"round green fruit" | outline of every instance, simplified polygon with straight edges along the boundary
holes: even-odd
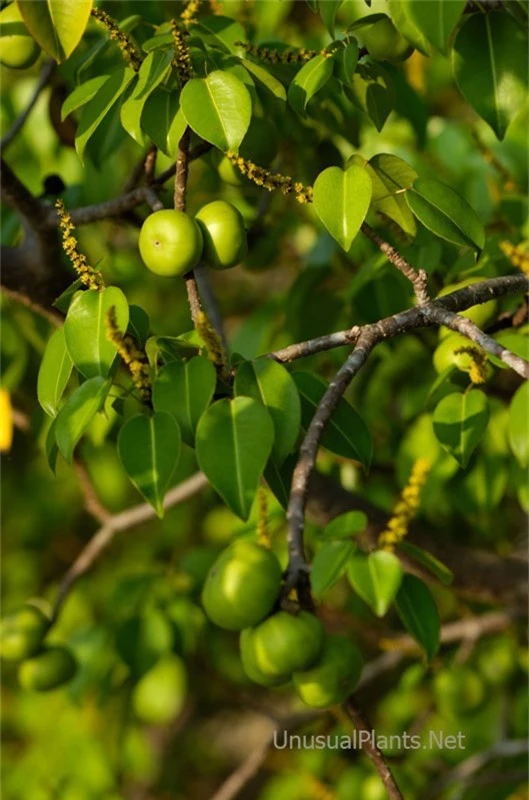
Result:
[[[4,8],[0,13],[0,64],[15,69],[26,69],[34,64],[40,53],[40,48],[29,33],[23,22],[22,16],[17,5],[14,2]]]
[[[378,60],[395,61],[402,61],[408,58],[413,51],[413,47],[409,43],[398,31],[389,18],[385,18],[379,20],[362,32],[365,45],[367,48],[371,57]]]
[[[135,686],[132,699],[133,708],[138,718],[145,723],[159,725],[166,724],[178,716],[185,704],[187,693],[187,675],[184,663],[181,658],[175,655],[167,655],[160,659],[153,668],[146,673]]]
[[[276,557],[269,549],[248,540],[241,539],[229,546],[219,557],[208,573],[202,593],[202,603],[209,618],[220,627],[229,630],[241,630],[258,624],[270,613],[279,594],[282,574],[280,565]]]
[[[498,302],[495,298],[491,300],[473,307],[464,311],[458,312],[460,315],[469,319],[476,324],[478,328],[483,328],[496,317],[498,310]],[[486,280],[486,276],[480,276],[466,279],[454,284],[445,287],[437,296],[439,298],[463,288]],[[441,339],[451,336],[452,330],[443,325],[439,330],[439,335]]]
[[[453,665],[449,668],[444,669],[435,676],[433,686],[437,704],[440,711],[448,716],[456,717],[473,711],[479,707],[485,696],[485,685],[478,673],[464,665]]]
[[[35,655],[40,648],[45,635],[49,626],[49,620],[43,612],[35,606],[27,604],[20,610],[3,618],[0,624],[0,657],[7,661],[21,661]]]
[[[455,367],[463,371],[468,372],[473,363],[473,358],[471,353],[467,352],[460,353],[456,352],[462,348],[470,348],[474,345],[470,340],[458,333],[453,333],[442,340],[434,352],[433,357],[433,365],[438,374],[442,373],[450,367]]]
[[[240,641],[240,649],[241,659],[244,671],[248,678],[255,683],[262,686],[267,687],[276,686],[287,683],[290,677],[288,673],[280,675],[271,676],[263,672],[258,666],[253,648],[252,641],[253,630],[249,628],[241,632]]]
[[[194,219],[181,211],[170,209],[164,209],[153,213],[147,217],[142,226],[139,238],[139,247],[141,256],[146,266],[154,273],[164,276],[171,276],[182,275],[193,269],[197,264],[202,254],[203,240],[201,231]]]
[[[204,243],[204,258],[208,266],[221,270],[230,268],[238,264],[245,257],[247,250],[247,241],[243,218],[239,211],[231,204],[225,201],[219,200],[210,203],[200,209],[195,218],[202,231]]]
[[[267,677],[284,680],[288,676],[295,672],[307,669],[313,665],[320,655],[323,646],[324,632],[321,622],[312,614],[302,611],[297,616],[281,610],[267,619],[259,625],[242,633],[240,641],[243,663],[253,664],[259,673]]]
[[[33,658],[24,661],[19,667],[18,676],[20,685],[26,690],[41,691],[47,691],[55,689],[69,682],[77,672],[77,663],[71,651],[63,647],[55,646],[47,648]]]
[[[348,638],[336,635],[328,635],[325,639],[322,652],[319,659],[309,670],[293,673],[293,684],[300,699],[307,705],[314,708],[326,708],[343,702],[353,690],[358,682],[363,666],[363,661],[361,653],[357,646]]]

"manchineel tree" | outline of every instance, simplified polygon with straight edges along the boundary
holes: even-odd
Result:
[[[0,635],[4,687],[4,792],[9,800],[205,799],[504,798],[524,798],[527,748],[526,569],[522,561],[529,493],[528,376],[527,69],[528,6],[524,0],[193,0],[184,4],[170,0],[15,0],[0,8],[2,83],[2,328],[1,445],[4,452],[3,614]]]

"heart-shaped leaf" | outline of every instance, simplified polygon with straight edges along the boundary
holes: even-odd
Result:
[[[67,59],[81,40],[89,19],[92,6],[92,0],[37,0],[16,0],[27,28],[43,50],[59,63]]]
[[[435,408],[433,416],[433,424],[435,435],[441,444],[458,462],[462,467],[466,467],[473,452],[486,430],[489,418],[489,408],[487,396],[479,390],[472,390],[464,393],[455,392],[444,397]]]
[[[55,438],[59,449],[66,461],[70,462],[73,455],[74,448],[96,414],[102,407],[112,383],[101,376],[97,376],[90,379],[80,385],[68,399],[57,415],[54,425]]]
[[[180,457],[181,443],[180,429],[173,416],[164,412],[156,412],[152,416],[138,415],[127,420],[120,430],[118,438],[118,450],[121,462],[130,479],[138,490],[156,511],[160,518],[164,515],[163,500]]]
[[[350,541],[331,540],[324,542],[317,551],[312,563],[311,570],[311,586],[314,596],[319,599],[328,590],[335,584],[344,572],[347,562],[355,551],[356,545]]]
[[[201,356],[197,356],[187,361],[173,361],[161,368],[154,382],[153,389],[153,404],[156,411],[163,411],[174,416],[180,427],[183,441],[190,446],[194,446],[196,428],[201,416],[209,405],[216,386],[216,374],[214,366],[208,359]]]
[[[396,97],[392,75],[383,66],[376,62],[366,62],[358,65],[355,71],[350,89],[348,93],[355,104],[370,117],[378,131],[382,130],[387,118],[395,105]]]
[[[129,317],[128,303],[122,291],[116,287],[108,287],[100,291],[92,289],[80,293],[71,303],[64,326],[65,339],[68,352],[76,368],[88,379],[98,375],[107,377],[117,352],[116,345],[107,338],[106,315],[111,306],[115,307],[118,327],[123,333],[127,329]]]
[[[253,501],[256,495],[260,478],[271,451],[274,438],[274,427],[268,411],[258,402],[248,397],[237,397],[232,400],[226,398],[216,402],[207,409],[199,422],[196,433],[196,452],[199,465],[215,489],[219,493],[231,510],[244,520],[248,519]]]
[[[363,222],[368,211],[372,193],[372,182],[366,169],[356,164],[352,164],[344,171],[338,167],[329,167],[319,174],[314,184],[314,207],[320,219],[333,238],[337,241],[344,250],[348,251]]]
[[[308,61],[296,74],[289,87],[287,97],[289,105],[299,114],[304,115],[306,107],[311,98],[325,85],[331,76],[333,71],[333,60],[325,54],[318,54]]]
[[[439,614],[433,597],[427,585],[414,575],[405,574],[396,598],[396,607],[400,618],[408,632],[426,652],[427,658],[431,660],[439,648],[440,638],[440,623]]]
[[[389,219],[397,223],[404,232],[413,237],[416,233],[416,224],[414,216],[406,202],[404,189],[411,188],[418,175],[414,169],[400,158],[391,154],[380,154],[373,157],[367,164],[367,169],[373,184],[372,207]]]
[[[399,559],[392,553],[380,550],[368,554],[356,553],[350,559],[347,566],[347,575],[352,586],[364,601],[370,606],[377,616],[381,617],[385,615],[397,593],[403,577],[403,572]]]
[[[60,328],[53,333],[47,344],[39,370],[37,385],[37,395],[40,405],[48,415],[55,417],[58,411],[59,403],[72,371],[73,364],[66,347],[64,329]]]
[[[247,132],[251,119],[252,105],[250,93],[240,79],[228,72],[216,69],[204,78],[194,78],[187,83],[182,91],[180,100],[182,110],[188,124],[194,132],[221,150],[237,150]]]

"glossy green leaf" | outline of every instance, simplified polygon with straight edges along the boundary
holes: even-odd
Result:
[[[316,552],[311,567],[311,588],[314,596],[318,599],[336,583],[344,572],[348,561],[355,551],[356,545],[350,541],[330,540],[332,541],[325,541]]]
[[[359,461],[367,467],[371,462],[373,447],[370,433],[362,419],[346,399],[342,398],[339,402],[322,436],[321,445],[339,456]],[[302,372],[295,372],[292,376],[297,386],[302,402],[302,427],[307,430],[314,414],[328,387],[325,381],[312,373]]]
[[[367,555],[363,553],[355,553],[349,560],[347,567],[347,575],[352,587],[371,608],[380,618],[386,614],[398,591],[403,577],[403,572],[399,559],[392,553],[381,550],[377,550]]]
[[[479,443],[487,427],[489,416],[489,409],[487,397],[484,393],[478,390],[472,390],[464,393],[455,392],[444,397],[435,408],[433,416],[433,424],[435,435],[441,444],[458,462],[462,467],[466,467],[474,450]]]
[[[318,11],[331,37],[335,38],[335,33],[334,29],[336,14],[339,8],[342,4],[344,0],[321,0],[318,4]]]
[[[289,87],[287,97],[289,105],[299,114],[304,114],[307,104],[310,100],[327,82],[331,76],[333,71],[333,59],[322,54],[318,54],[305,64],[296,74]]]
[[[106,315],[111,306],[115,307],[118,327],[123,333],[127,329],[129,317],[128,305],[124,294],[119,288],[110,286],[100,291],[92,289],[80,293],[72,302],[69,308],[64,327],[66,346],[76,368],[88,379],[99,375],[107,377],[117,352],[116,345],[107,338]]]
[[[84,106],[76,133],[75,144],[78,155],[82,160],[88,142],[109,113],[116,105],[136,74],[132,68],[124,67],[113,72],[88,103]]]
[[[27,28],[40,46],[46,53],[59,63],[67,59],[81,40],[89,19],[92,6],[92,0],[44,0],[16,0]]]
[[[123,127],[135,141],[142,145],[144,144],[144,136],[141,124],[141,119],[145,104],[149,96],[164,79],[170,70],[174,53],[170,50],[166,51],[157,50],[148,54],[142,63],[138,73],[135,85],[131,94],[123,103],[120,110],[120,116]]]
[[[417,27],[430,43],[443,53],[447,54],[451,36],[464,11],[466,4],[466,0],[430,0],[409,0],[406,6],[410,17]]]
[[[187,83],[181,94],[181,108],[188,124],[194,132],[221,150],[237,150],[247,131],[251,120],[252,104],[248,89],[237,77],[225,71],[215,70],[204,78],[194,78]]]
[[[440,582],[447,586],[451,584],[454,576],[451,570],[430,553],[418,546],[405,540],[398,544],[398,550],[426,568],[430,572],[437,577]]]
[[[216,374],[214,366],[206,357],[197,356],[187,361],[172,361],[161,368],[153,384],[153,404],[156,411],[161,411],[171,414],[179,424],[183,441],[190,446],[194,446],[196,428],[200,418],[209,405],[214,393],[216,384]]]
[[[268,92],[281,101],[286,101],[287,96],[285,86],[265,68],[258,64],[246,59],[240,59],[243,65],[257,84],[263,86]]]
[[[414,0],[388,0],[388,7],[391,18],[398,31],[416,48],[425,55],[430,55],[430,46],[424,31],[416,23],[412,15],[412,7]]]
[[[338,539],[349,538],[356,535],[361,532],[367,527],[368,521],[366,514],[360,511],[350,511],[335,517],[325,528],[323,532],[323,537],[327,539]]]
[[[329,167],[319,174],[314,184],[314,207],[320,219],[333,238],[337,241],[344,250],[348,251],[364,220],[368,210],[372,193],[372,182],[366,169],[353,163],[344,171],[338,167]]]
[[[440,622],[438,610],[430,590],[426,584],[414,575],[405,574],[396,598],[396,607],[400,618],[408,632],[424,650],[430,661],[438,650],[440,642]]]
[[[397,224],[408,235],[414,237],[417,229],[415,219],[406,201],[404,189],[411,188],[418,175],[414,169],[400,158],[391,154],[379,154],[370,159],[367,165],[367,170],[373,183],[372,207],[377,211]]]
[[[180,457],[181,439],[179,427],[173,416],[163,412],[156,412],[152,416],[138,415],[127,420],[120,430],[118,437],[118,451],[121,462],[131,481],[143,496],[153,507],[160,518],[164,515],[163,500]]]
[[[420,178],[415,181],[412,189],[408,190],[405,195],[410,209],[424,226],[441,238],[458,245],[470,247],[480,253],[485,243],[485,232],[481,221],[476,213],[468,203],[451,187],[435,179],[426,179]]]
[[[199,32],[201,40],[212,47],[217,47],[232,53],[238,53],[241,48],[235,43],[246,40],[247,36],[245,29],[240,23],[231,18],[218,14],[220,15],[209,15],[201,17],[193,27],[193,32]]]
[[[101,87],[108,79],[109,75],[105,74],[103,75],[98,75],[77,86],[68,96],[64,102],[61,109],[61,119],[63,120],[71,113],[75,110],[85,105],[93,98]]]
[[[256,495],[260,478],[271,451],[274,438],[274,427],[268,411],[257,401],[246,397],[237,397],[232,400],[226,399],[219,400],[209,407],[200,420],[196,433],[196,451],[198,463],[210,482],[232,511],[244,520],[248,519],[253,501]]]
[[[235,395],[251,397],[264,405],[269,412],[274,425],[275,439],[272,454],[276,463],[281,464],[294,447],[298,437],[301,420],[301,407],[298,390],[295,383],[286,368],[277,362],[267,359],[262,359],[243,363],[237,369],[234,385]]]
[[[149,335],[150,327],[150,323],[149,316],[143,308],[133,304],[129,306],[129,321],[127,331],[129,333],[133,336],[141,347],[144,347]]]
[[[163,87],[149,95],[142,111],[141,122],[141,127],[162,152],[173,157],[177,150],[179,142],[187,126],[186,120],[180,107],[179,96],[174,92],[166,91]]]
[[[512,399],[509,410],[508,435],[511,449],[520,465],[526,469],[529,465],[529,382],[525,382],[518,389]]]
[[[96,414],[102,407],[111,385],[111,381],[99,376],[90,379],[80,385],[68,399],[57,415],[54,429],[55,437],[59,450],[67,462],[71,462],[74,448]]]
[[[343,46],[339,46],[333,53],[334,67],[334,74],[341,82],[348,86],[352,84],[353,78],[358,61],[359,49],[357,39],[351,38]]]
[[[376,62],[365,62],[357,66],[350,89],[350,96],[358,107],[366,113],[373,122],[377,130],[381,131],[395,103],[395,93],[391,76],[389,72],[383,66]]]
[[[60,401],[69,379],[73,367],[73,363],[66,348],[64,329],[60,328],[53,333],[47,344],[39,370],[37,385],[37,395],[40,405],[49,416],[55,417],[58,411]]]
[[[456,83],[467,101],[474,109],[491,127],[499,140],[503,139],[509,125],[526,102],[528,85],[527,34],[516,21],[503,11],[469,15],[456,35],[453,52],[453,69]]]
[[[297,462],[297,454],[295,453],[288,456],[282,464],[277,464],[271,456],[268,461],[264,473],[264,477],[270,489],[280,504],[285,510],[288,506],[289,498],[291,488],[293,472]]]

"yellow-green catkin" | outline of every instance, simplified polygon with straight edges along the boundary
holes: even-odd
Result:
[[[258,507],[257,530],[258,543],[266,547],[271,547],[270,535],[268,528],[268,508],[266,491],[264,487],[260,486],[258,490]]]
[[[176,20],[172,19],[170,23],[175,55],[173,61],[173,65],[176,69],[181,89],[192,76],[192,68],[189,50],[183,34]]]
[[[184,24],[189,25],[196,23],[197,19],[197,15],[201,4],[201,0],[188,0],[185,7],[184,11],[181,13],[180,18]]]
[[[312,202],[313,196],[313,191],[311,186],[304,186],[301,182],[296,182],[289,176],[278,173],[273,173],[269,170],[256,164],[250,160],[244,158],[234,151],[228,150],[225,155],[235,167],[253,183],[270,191],[279,190],[285,195],[294,193],[299,203],[307,203]]]
[[[333,54],[324,49],[318,50],[312,50],[303,48],[297,49],[289,49],[282,51],[272,48],[254,45],[246,42],[238,41],[236,45],[243,47],[247,54],[265,62],[275,64],[301,63],[303,64],[309,61],[317,55],[321,55],[329,57]]]
[[[508,241],[502,241],[499,246],[502,251],[513,265],[519,269],[525,274],[529,276],[529,241],[526,240],[516,245]]]
[[[62,248],[70,260],[77,274],[82,282],[90,289],[101,289],[105,286],[101,274],[88,264],[85,256],[79,252],[77,240],[73,234],[74,226],[70,215],[66,209],[62,200],[58,199],[55,204],[56,209],[59,217],[59,223],[62,234]]]
[[[414,462],[409,480],[393,510],[392,516],[383,532],[379,535],[378,548],[391,552],[406,536],[411,522],[415,516],[420,504],[421,492],[426,480],[430,467],[428,460],[421,458]]]
[[[196,320],[196,329],[200,335],[204,343],[207,353],[208,358],[214,365],[220,375],[225,378],[228,377],[228,373],[227,356],[220,336],[212,325],[204,312],[200,311],[197,315]]]
[[[104,11],[98,8],[93,8],[91,14],[97,22],[103,26],[109,33],[111,39],[115,41],[125,60],[134,71],[138,71],[142,62],[142,56],[128,35],[120,29],[118,23],[108,14]]]
[[[479,347],[475,345],[470,345],[458,348],[454,352],[455,355],[460,354],[468,354],[471,358],[471,363],[468,371],[470,379],[474,384],[482,384],[486,382],[487,378],[487,357],[485,352]]]
[[[145,353],[141,350],[132,336],[121,332],[117,323],[116,310],[113,305],[106,313],[106,337],[116,345],[119,355],[129,370],[134,385],[138,390],[143,401],[150,406],[152,397],[152,385],[149,362]]]

